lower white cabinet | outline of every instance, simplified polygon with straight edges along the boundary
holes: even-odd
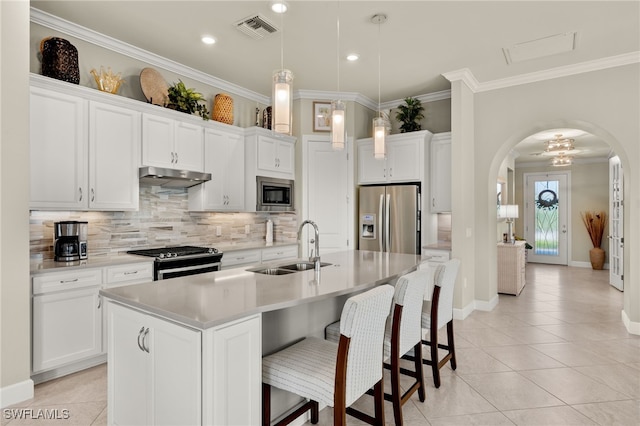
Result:
[[[290,246],[282,246],[262,249],[262,262],[267,262],[279,260],[287,260],[294,259],[298,258],[298,245],[292,245]]]
[[[246,250],[242,250],[227,252],[225,252],[222,258],[221,263],[221,268],[228,268],[242,266],[242,265],[257,264],[261,263],[261,249],[248,249]]]
[[[108,417],[111,425],[138,425],[171,424],[198,425],[202,423],[201,410],[201,332],[179,325],[109,302],[108,307],[109,328],[108,373]]]
[[[34,277],[33,281],[32,316],[32,373],[37,374],[44,371],[53,369],[99,355],[102,351],[102,303],[98,294],[101,284],[101,268],[71,272],[45,274]]]
[[[203,416],[203,424],[220,425],[259,425],[261,421],[261,368],[262,364],[261,323],[261,315],[255,315],[205,331],[205,344],[203,349],[204,367],[203,398],[205,405]]]

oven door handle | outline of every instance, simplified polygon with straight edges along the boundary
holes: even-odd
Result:
[[[219,262],[201,265],[197,265],[177,268],[166,269],[158,271],[158,280],[162,280],[165,274],[170,274],[178,272],[189,271],[200,269],[207,269],[215,266],[219,267],[221,265],[220,261]]]

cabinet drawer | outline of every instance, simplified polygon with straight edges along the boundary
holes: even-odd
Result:
[[[109,287],[153,281],[153,262],[146,262],[144,263],[139,263],[106,267],[105,270],[105,282],[108,288]]]
[[[431,256],[427,260],[430,262],[447,262],[450,258],[450,252],[445,250],[426,249],[422,251],[422,255],[426,257],[427,256]]]
[[[293,245],[291,246],[287,246],[270,248],[262,250],[262,262],[266,262],[278,260],[282,260],[296,258],[298,257],[298,245]]]
[[[102,271],[99,267],[94,269],[89,269],[39,274],[33,277],[33,295],[38,294],[49,293],[57,291],[67,290],[100,285],[102,284]]]
[[[224,252],[221,262],[223,268],[226,268],[234,266],[252,264],[259,264],[261,260],[261,252],[258,248],[253,250],[245,250],[229,252]]]

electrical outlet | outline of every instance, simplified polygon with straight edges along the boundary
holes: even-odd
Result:
[[[245,224],[245,234],[250,234],[251,231],[250,226],[248,223],[246,226]]]
[[[220,226],[216,226],[216,236],[218,236],[218,237],[222,235],[222,227]]]

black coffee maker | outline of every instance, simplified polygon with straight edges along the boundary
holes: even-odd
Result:
[[[87,245],[88,223],[80,221],[63,221],[54,223],[54,260],[67,262],[81,260],[87,258]]]

